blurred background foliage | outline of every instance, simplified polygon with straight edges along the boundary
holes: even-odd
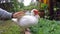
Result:
[[[53,20],[52,21],[47,19],[43,19],[43,18],[41,18],[39,19],[39,23],[36,26],[32,26],[30,27],[31,31],[33,34],[60,34],[60,21],[55,21],[55,20]],[[0,6],[0,7],[3,7],[3,9],[4,9],[10,12],[24,11],[23,10],[32,10],[32,9],[38,9],[39,10],[40,9],[40,5],[31,2],[29,6],[24,6],[24,4],[22,2],[19,3],[17,0],[11,0],[11,2],[8,3],[3,3],[3,5],[1,4],[0,5],[2,5],[2,6]],[[0,34],[20,34],[20,30],[22,29],[18,25],[13,22],[11,20],[8,20],[8,21],[0,21]],[[46,8],[46,5],[48,7],[46,4],[43,4],[41,5],[43,7],[44,10]],[[48,10],[45,10],[47,16],[49,14]],[[54,10],[55,10],[55,7]],[[38,2],[37,3],[38,3]],[[4,7],[3,6],[4,6]]]
[[[10,2],[5,3],[0,3],[1,4],[2,4],[1,7],[2,8],[8,11],[13,12],[19,11],[22,10],[29,10],[34,9],[32,8],[38,9],[38,5],[37,7],[36,2],[35,3],[31,2],[29,6],[24,6],[24,5],[23,1],[25,0],[23,0],[20,2],[17,1],[19,0],[10,0]]]

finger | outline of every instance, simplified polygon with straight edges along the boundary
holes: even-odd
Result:
[[[18,14],[20,15],[16,15],[16,17],[21,17],[25,15],[23,14]]]
[[[24,14],[24,12],[18,12],[14,14],[16,16],[22,14]]]

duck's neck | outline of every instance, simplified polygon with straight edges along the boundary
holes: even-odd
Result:
[[[38,20],[40,18],[39,15],[35,15],[35,16]]]

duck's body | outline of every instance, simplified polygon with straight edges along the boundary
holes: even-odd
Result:
[[[13,18],[12,20],[22,27],[28,27],[34,25],[36,25],[38,23],[38,19],[34,16],[28,15],[23,16],[22,18],[18,19]]]
[[[38,19],[36,17],[28,15],[26,15],[22,17],[18,22],[19,25],[24,27],[28,27],[32,25],[34,25],[38,23]]]
[[[28,11],[24,14],[27,14],[18,19],[13,18],[12,20],[22,27],[28,27],[34,25],[36,25],[38,23],[38,19],[37,15],[35,16],[34,17],[33,13],[29,13],[29,11]]]

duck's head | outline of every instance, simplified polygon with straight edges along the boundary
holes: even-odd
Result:
[[[35,9],[34,9],[32,10],[31,11],[31,15],[35,16],[39,18],[39,10]]]
[[[36,9],[34,9],[31,11],[32,15],[38,15],[39,13],[40,12]]]

